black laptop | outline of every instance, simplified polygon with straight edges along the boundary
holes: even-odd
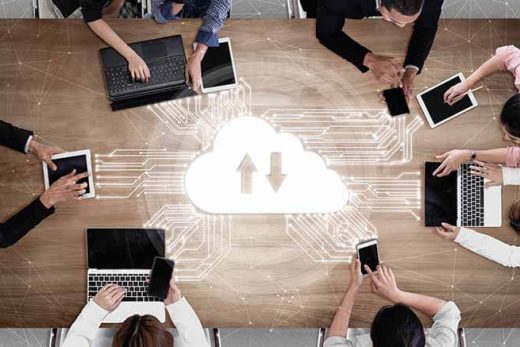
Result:
[[[147,82],[141,81],[133,81],[129,72],[127,60],[112,48],[108,47],[100,50],[105,79],[105,83],[112,110],[116,110],[189,96],[197,94],[186,84],[185,73],[186,61],[182,37],[178,35],[128,44],[149,66],[151,78]]]

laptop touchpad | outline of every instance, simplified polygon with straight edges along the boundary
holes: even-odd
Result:
[[[155,40],[157,41],[152,41],[146,44],[147,45],[142,45],[143,55],[145,60],[148,60],[155,59],[167,56],[167,47],[166,43],[162,40]]]

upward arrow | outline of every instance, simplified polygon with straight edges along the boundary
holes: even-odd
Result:
[[[255,166],[248,153],[247,152],[239,165],[237,169],[241,174],[241,194],[251,194],[253,189],[253,185],[252,178],[253,172],[256,172],[257,170]]]
[[[277,192],[283,183],[285,179],[286,175],[282,175],[282,153],[278,152],[271,152],[271,171],[269,175],[266,175],[274,191]]]

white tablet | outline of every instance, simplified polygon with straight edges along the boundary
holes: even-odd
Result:
[[[234,88],[238,86],[236,71],[232,52],[231,43],[229,38],[219,38],[219,47],[209,47],[201,63],[202,83],[202,92],[206,93]]]
[[[444,95],[447,90],[458,83],[466,80],[461,72],[440,83],[431,88],[428,89],[417,95],[418,102],[431,128],[434,128],[470,110],[478,106],[476,99],[473,92],[469,92],[465,97],[453,105],[449,105],[444,102]]]
[[[47,189],[56,181],[63,176],[64,176],[76,169],[77,174],[87,171],[91,175],[88,177],[80,180],[76,183],[87,183],[86,193],[81,197],[86,198],[91,198],[95,197],[95,191],[92,171],[91,162],[91,155],[90,150],[82,150],[78,151],[56,154],[51,158],[57,167],[56,171],[51,170],[45,162],[43,162],[43,169],[45,189]]]

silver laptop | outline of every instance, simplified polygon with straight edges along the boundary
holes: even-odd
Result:
[[[501,186],[485,187],[488,180],[471,174],[470,163],[461,165],[458,170],[445,177],[437,177],[432,174],[441,163],[426,162],[425,167],[425,226],[440,226],[444,222],[459,226],[470,227],[500,227],[502,223],[502,193]]]
[[[87,234],[88,273],[87,284],[87,300],[91,300],[103,286],[110,283],[115,283],[127,289],[125,297],[119,306],[106,317],[103,323],[118,323],[135,314],[143,315],[148,314],[155,316],[161,322],[165,322],[165,307],[163,299],[147,296],[147,282],[155,256],[164,257],[165,251],[164,230],[154,229],[125,229],[103,228],[88,228]]]

